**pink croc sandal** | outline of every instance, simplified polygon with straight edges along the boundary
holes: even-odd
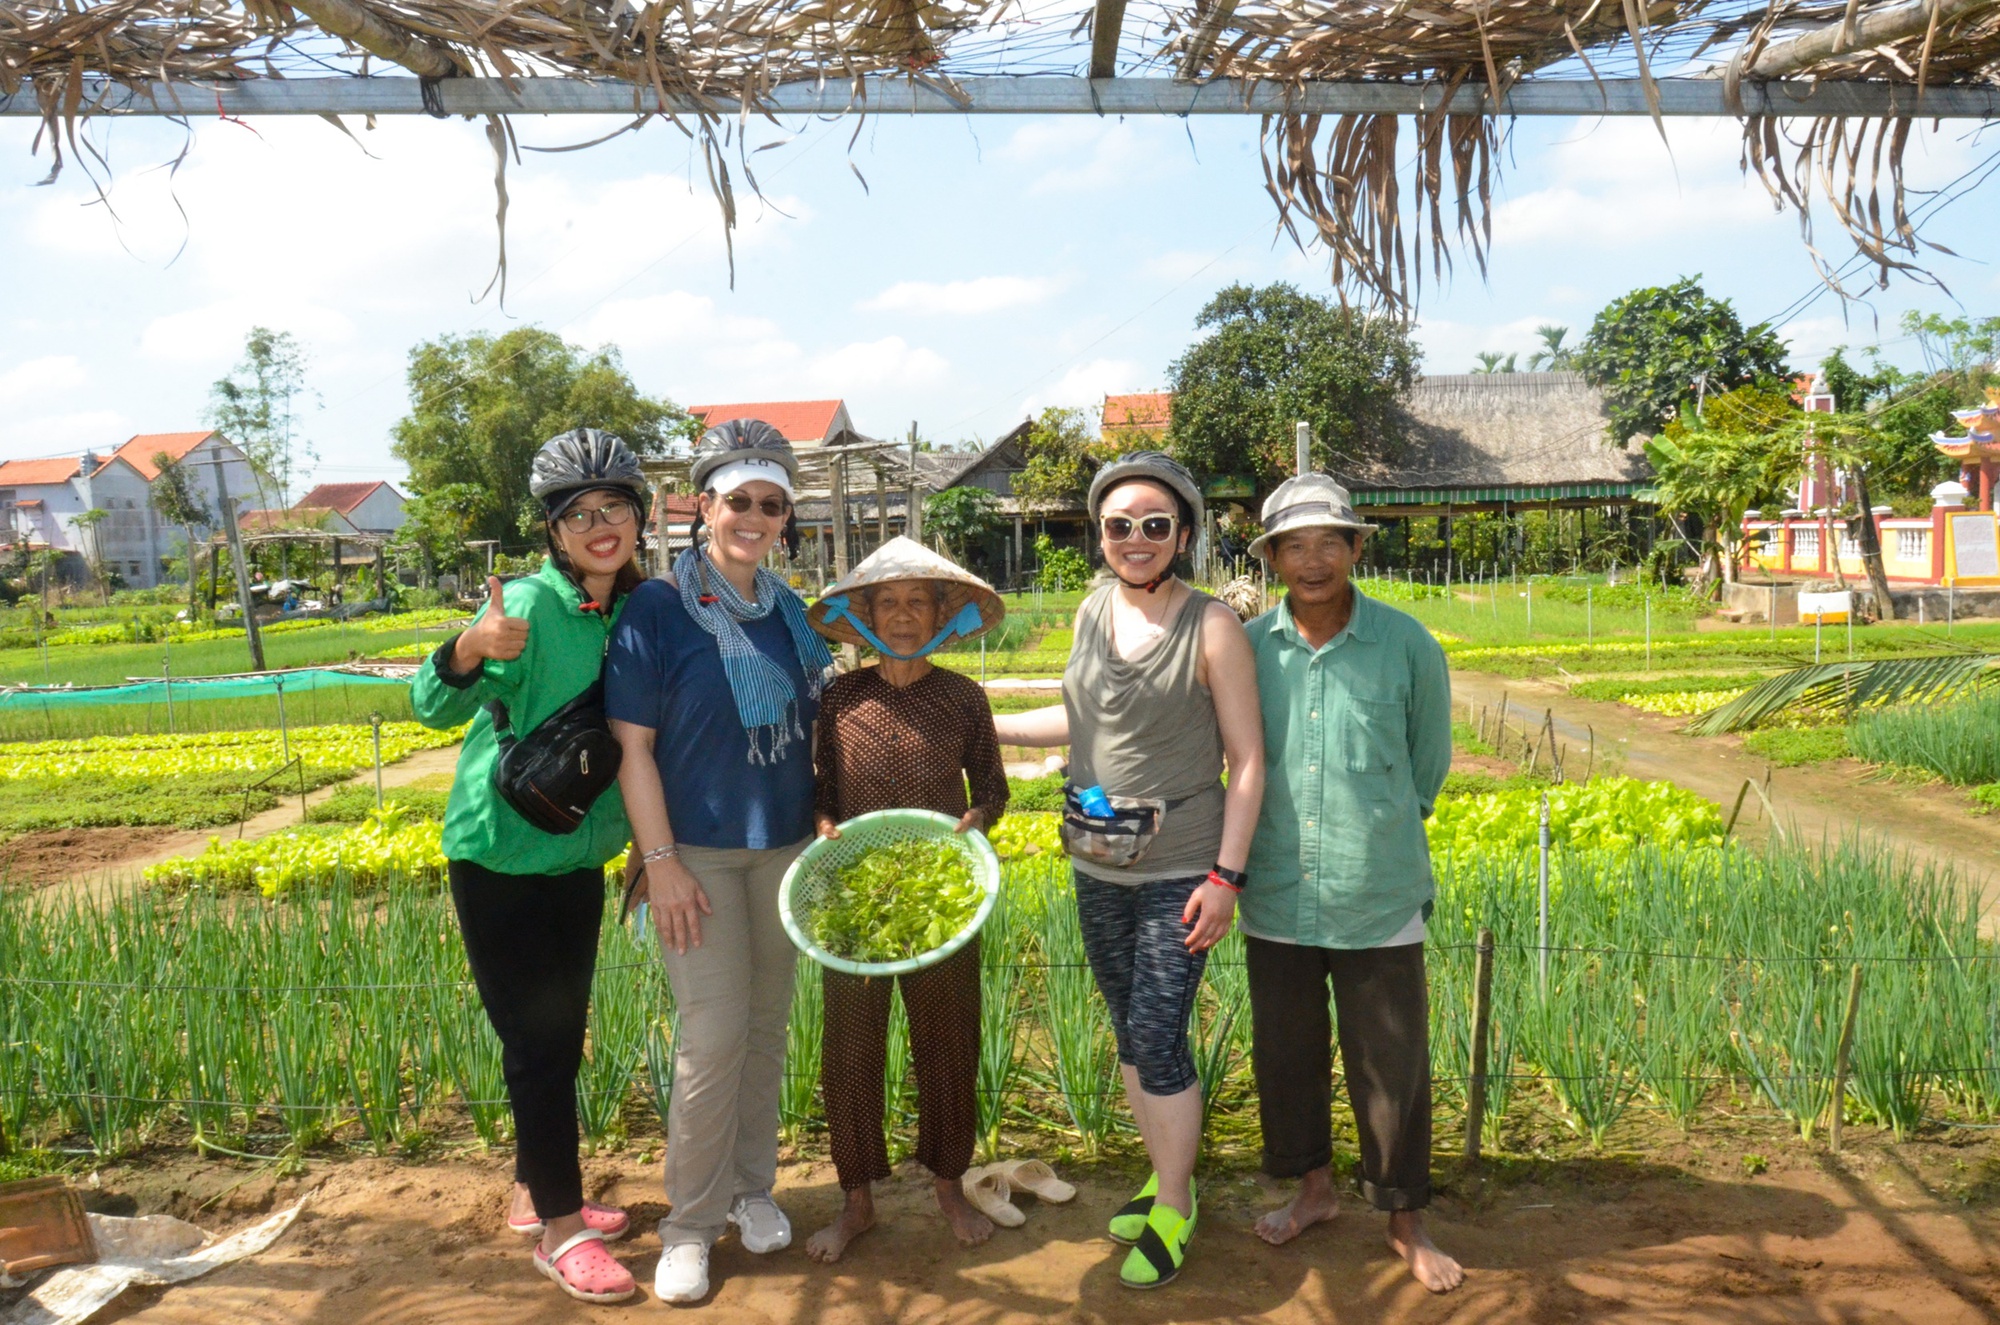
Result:
[[[586,1200],[581,1211],[586,1228],[600,1233],[607,1242],[619,1240],[629,1232],[630,1222],[626,1211]],[[516,1234],[539,1237],[544,1231],[544,1224],[537,1218],[520,1224],[510,1219],[507,1227]]]
[[[603,1235],[592,1229],[586,1229],[562,1243],[552,1255],[546,1255],[538,1244],[532,1254],[535,1267],[571,1297],[586,1302],[602,1304],[622,1302],[633,1296],[636,1290],[633,1276],[605,1248]]]

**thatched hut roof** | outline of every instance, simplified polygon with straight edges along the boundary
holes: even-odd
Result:
[[[1573,372],[1440,375],[1423,377],[1402,404],[1399,439],[1385,455],[1355,465],[1338,476],[1354,490],[1357,504],[1379,507],[1461,507],[1545,503],[1596,504],[1628,501],[1651,477],[1638,441],[1614,447],[1605,441],[1606,414],[1601,393]]]

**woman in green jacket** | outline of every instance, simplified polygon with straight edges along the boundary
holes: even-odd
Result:
[[[620,439],[595,429],[580,429],[550,440],[534,458],[530,489],[545,508],[549,556],[536,574],[505,585],[489,576],[489,603],[470,628],[443,644],[418,671],[411,700],[418,720],[439,729],[470,722],[446,812],[442,844],[470,968],[486,1012],[503,1047],[503,1067],[517,1135],[516,1180],[508,1227],[539,1238],[533,1264],[572,1297],[591,1302],[622,1302],[634,1293],[633,1277],[603,1246],[630,1229],[626,1212],[583,1200],[575,1100],[604,895],[603,866],[625,848],[630,833],[619,790],[606,789],[576,831],[562,836],[533,827],[500,798],[491,782],[498,746],[488,702],[504,704],[512,731],[525,735],[599,679],[607,641],[627,594],[643,580],[635,559],[647,491],[636,457]]]

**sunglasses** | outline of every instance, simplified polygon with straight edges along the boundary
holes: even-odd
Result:
[[[776,519],[784,517],[792,508],[792,502],[782,498],[769,497],[754,499],[739,490],[721,496],[720,500],[734,513],[739,515],[748,513],[754,505],[766,518]]]
[[[1132,517],[1116,515],[1101,518],[1102,537],[1108,542],[1124,542],[1133,538],[1135,531],[1148,542],[1163,543],[1173,538],[1179,521],[1175,515],[1159,514],[1146,516],[1135,521]]]
[[[612,501],[592,510],[573,505],[558,518],[563,528],[574,534],[585,534],[600,523],[610,527],[622,527],[634,521],[638,511],[629,501]]]

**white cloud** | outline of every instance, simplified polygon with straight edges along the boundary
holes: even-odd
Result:
[[[591,345],[613,344],[626,351],[641,351],[663,346],[733,344],[777,338],[779,327],[768,319],[718,313],[714,299],[678,290],[658,295],[610,300],[580,322],[562,330],[564,335]]]
[[[1023,412],[1033,416],[1049,406],[1099,408],[1106,394],[1120,394],[1159,388],[1156,369],[1148,369],[1130,360],[1114,359],[1096,359],[1074,366],[1054,383],[1030,395],[1020,406]]]
[[[900,281],[856,306],[865,311],[902,312],[935,315],[971,315],[1034,305],[1045,301],[1061,288],[1062,282],[1052,277],[991,276],[946,282]]]
[[[1427,374],[1463,374],[1477,368],[1479,352],[1516,353],[1518,370],[1526,371],[1529,356],[1542,345],[1536,329],[1543,325],[1568,326],[1565,344],[1573,348],[1581,342],[1583,331],[1573,320],[1553,315],[1532,315],[1484,325],[1420,316],[1415,336],[1424,351],[1423,371]]]
[[[807,367],[807,377],[818,386],[848,394],[890,386],[917,387],[943,378],[950,368],[945,358],[926,348],[911,346],[897,335],[870,342],[855,342],[814,358]]]
[[[16,405],[40,396],[50,395],[74,389],[84,384],[88,376],[80,360],[72,355],[43,356],[26,361],[0,374],[0,404]]]
[[[1801,371],[1813,369],[1837,346],[1855,347],[1874,343],[1880,336],[1863,314],[1850,323],[1837,315],[1799,318],[1777,327],[1778,335],[1787,342],[1787,358],[1791,366]],[[1850,362],[1859,362],[1858,356],[1850,354]]]
[[[35,457],[77,453],[86,448],[111,449],[123,442],[136,431],[126,416],[116,410],[96,410],[27,418],[6,417],[0,424],[0,458]]]
[[[140,352],[144,357],[170,363],[226,365],[240,357],[247,331],[259,325],[290,333],[308,348],[317,343],[348,341],[355,333],[355,325],[345,314],[314,304],[271,298],[222,301],[157,317],[149,323],[140,337]]]

